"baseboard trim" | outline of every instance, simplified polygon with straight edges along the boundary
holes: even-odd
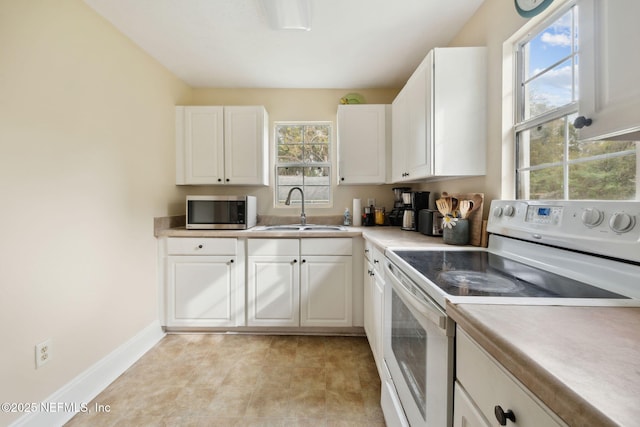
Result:
[[[58,390],[44,400],[42,404],[49,404],[53,403],[65,406],[55,411],[39,411],[27,414],[12,423],[9,427],[41,427],[60,426],[67,422],[102,391],[164,337],[165,333],[160,325],[159,321],[155,321],[119,347]]]

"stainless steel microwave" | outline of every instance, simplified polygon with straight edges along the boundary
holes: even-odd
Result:
[[[233,230],[250,228],[256,225],[257,221],[257,204],[255,196],[197,196],[187,196],[186,203],[186,229],[228,229]]]

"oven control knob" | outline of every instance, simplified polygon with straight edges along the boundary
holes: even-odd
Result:
[[[499,218],[503,213],[503,208],[498,206],[493,211],[493,213],[494,217]]]
[[[513,206],[509,205],[506,205],[504,209],[504,215],[508,217],[513,217],[515,213],[515,209]]]
[[[604,216],[603,212],[595,208],[588,208],[583,211],[581,217],[582,223],[586,226],[590,228],[598,226],[603,220]]]
[[[609,221],[609,225],[612,230],[617,233],[624,233],[630,231],[634,227],[636,222],[635,217],[628,214],[620,212],[615,212],[611,217]]]

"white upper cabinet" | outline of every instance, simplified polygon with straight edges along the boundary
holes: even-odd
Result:
[[[613,1],[595,0],[581,0],[578,2],[579,12],[580,48],[579,85],[579,115],[592,122],[579,130],[579,139],[604,139],[616,137],[632,140],[640,139],[640,86],[637,81],[637,71],[640,67],[640,56],[637,51],[640,40],[640,27],[637,22],[640,11],[640,3],[636,0],[617,0]],[[620,136],[629,133],[634,135]]]
[[[389,172],[390,154],[388,150],[391,134],[391,105],[363,104],[356,105],[342,105],[338,106],[337,123],[338,153],[338,184],[382,184],[387,182],[387,176]]]
[[[268,115],[263,106],[176,106],[176,184],[197,185],[215,185],[219,184],[236,185],[268,185]]]
[[[437,178],[484,175],[486,171],[486,104],[487,96],[486,71],[487,67],[486,48],[480,47],[459,48],[436,48],[431,51],[417,68],[392,104],[392,182],[415,181],[430,178]]]

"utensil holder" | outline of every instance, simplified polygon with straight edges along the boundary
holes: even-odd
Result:
[[[443,242],[447,244],[456,245],[467,245],[469,242],[469,226],[468,219],[458,219],[455,223],[455,225],[450,228],[444,226],[443,233]]]

